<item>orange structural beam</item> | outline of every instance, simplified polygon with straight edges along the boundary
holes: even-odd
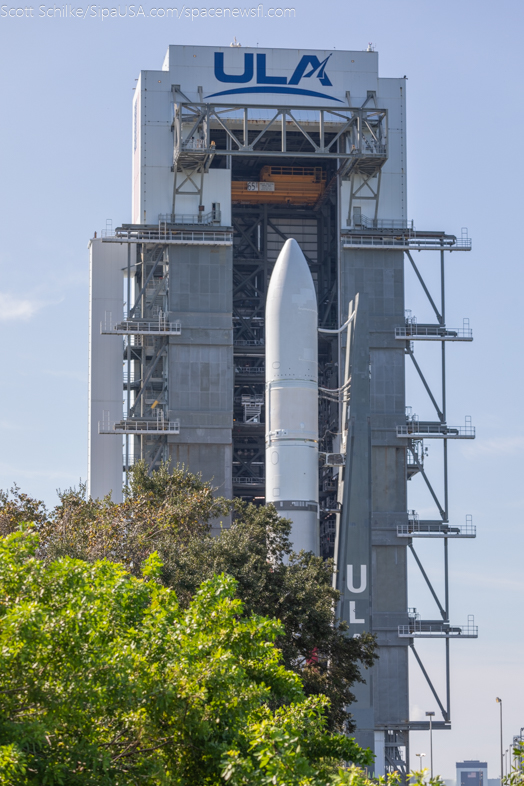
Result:
[[[323,192],[326,184],[326,175],[321,167],[264,166],[261,170],[258,180],[246,181],[232,181],[232,202],[255,203],[263,203],[305,205],[315,204],[318,199]]]

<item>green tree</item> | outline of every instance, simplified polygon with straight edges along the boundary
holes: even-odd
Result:
[[[5,536],[15,531],[21,522],[28,521],[34,522],[37,526],[43,524],[47,519],[48,514],[44,503],[33,498],[22,492],[15,483],[9,491],[0,490],[0,536]]]
[[[155,552],[143,562],[143,579],[130,575],[122,565],[106,560],[90,563],[65,557],[47,562],[37,558],[38,535],[21,530],[0,540],[0,784],[14,785],[119,786],[125,784],[212,786],[227,782],[233,786],[270,786],[325,786],[345,776],[338,771],[342,761],[370,765],[372,757],[346,736],[326,731],[325,697],[305,697],[299,676],[285,668],[274,642],[284,634],[281,623],[246,611],[236,594],[237,584],[232,577],[216,576],[202,584],[186,607],[180,605],[174,591],[161,585],[162,562]]]
[[[257,507],[236,501],[234,523],[218,538],[208,535],[190,539],[181,547],[161,551],[166,570],[164,579],[182,597],[189,599],[202,579],[225,571],[238,581],[238,594],[248,611],[279,619],[285,631],[276,641],[283,654],[285,666],[300,674],[307,695],[325,695],[331,700],[326,710],[330,729],[351,732],[354,728],[348,707],[354,700],[352,686],[364,679],[363,669],[372,665],[376,657],[374,636],[366,634],[358,638],[348,637],[346,624],[336,619],[336,605],[340,594],[333,587],[333,563],[307,553],[293,554],[289,539],[290,521],[280,518],[274,506]]]
[[[85,486],[60,493],[60,503],[39,526],[41,537],[40,555],[48,560],[66,555],[92,562],[104,558],[123,563],[134,576],[140,576],[143,563],[153,551],[158,551],[163,563],[161,582],[175,590],[181,604],[187,607],[203,580],[225,572],[236,579],[238,595],[248,612],[279,619],[284,627],[276,642],[282,652],[285,666],[299,673],[307,696],[325,695],[330,699],[326,709],[328,728],[351,733],[354,727],[349,709],[354,697],[351,686],[364,679],[364,669],[372,665],[376,656],[374,638],[368,634],[357,638],[348,638],[346,625],[336,619],[335,612],[339,594],[332,586],[333,564],[307,553],[293,554],[289,538],[290,522],[279,517],[273,506],[257,507],[237,500],[233,503],[214,497],[210,485],[179,467],[172,471],[167,464],[149,476],[144,462],[132,469],[124,503],[116,505],[109,498],[94,501],[86,499]],[[225,517],[232,511],[234,523],[217,537],[211,535],[209,521]],[[13,526],[22,519],[24,507],[16,518],[11,512]]]

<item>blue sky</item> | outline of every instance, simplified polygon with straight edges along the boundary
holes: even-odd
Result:
[[[295,9],[295,19],[165,20],[140,17],[121,19],[39,17],[39,5],[34,6],[33,18],[0,16],[1,107],[0,126],[0,360],[3,382],[0,388],[0,488],[16,481],[25,491],[53,503],[56,490],[86,477],[88,239],[111,218],[115,225],[130,220],[131,93],[140,69],[160,68],[169,43],[229,44],[235,35],[242,45],[363,50],[371,42],[379,52],[381,76],[408,76],[408,206],[418,229],[470,230],[474,251],[447,257],[448,323],[461,327],[463,316],[470,319],[475,339],[472,345],[452,345],[448,351],[448,422],[461,425],[470,414],[477,429],[476,442],[455,442],[450,449],[450,508],[456,524],[472,513],[479,538],[451,544],[452,619],[461,624],[473,612],[480,629],[479,640],[459,642],[452,648],[452,732],[435,734],[435,770],[453,779],[455,762],[465,758],[488,759],[491,777],[498,776],[498,695],[504,699],[505,746],[524,723],[522,596],[524,422],[522,417],[523,343],[521,212],[523,96],[523,4],[517,1],[382,0],[366,3],[290,0],[281,6]],[[413,664],[412,717],[436,708]],[[434,614],[427,591],[413,570],[409,603],[426,614]],[[442,659],[438,642],[420,647],[440,686]],[[410,506],[429,516],[432,509],[419,481],[412,481]],[[422,418],[430,409],[411,375],[409,402]],[[406,304],[421,320],[424,314],[420,291],[409,279]],[[419,547],[438,583],[438,546]],[[429,754],[427,734],[412,737],[412,765],[420,749]],[[426,467],[438,467],[438,448],[431,448]],[[432,279],[430,256],[416,257]],[[436,368],[427,350],[420,355],[427,369]]]

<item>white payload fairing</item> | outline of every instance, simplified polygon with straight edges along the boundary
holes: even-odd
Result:
[[[319,554],[318,499],[318,323],[316,295],[312,278],[306,259],[296,240],[288,239],[282,249],[274,267],[267,294],[266,313],[266,503],[273,503],[281,515],[292,520],[291,542],[295,551],[306,550]]]

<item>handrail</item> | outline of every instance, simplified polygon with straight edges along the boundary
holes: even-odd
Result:
[[[155,321],[125,320],[113,326],[112,330],[128,333],[168,332],[181,335],[181,321],[170,322],[165,319]]]
[[[207,213],[200,212],[196,214],[175,214],[171,213],[167,214],[159,214],[159,225],[163,223],[176,225],[181,224],[210,224],[220,219],[219,211],[211,211]]]
[[[476,537],[476,525],[468,523],[464,525],[451,526],[445,523],[426,523],[412,520],[405,524],[397,525],[397,536],[400,537],[424,536],[429,537],[433,536],[438,537]]]
[[[204,139],[188,139],[181,142],[180,148],[184,150],[194,150],[203,151],[207,150],[206,143]]]
[[[399,229],[414,230],[414,224],[413,220],[401,219],[373,219],[363,215],[361,215],[359,220],[353,219],[353,223],[355,227],[361,226],[365,228],[376,229]]]
[[[348,153],[351,157],[374,156],[387,156],[387,146],[378,144],[372,145],[368,143],[363,145],[363,148],[367,147],[369,149],[363,149],[356,146],[352,146]]]
[[[126,419],[114,424],[114,429],[122,430],[131,432],[136,431],[166,431],[175,433],[179,433],[180,425],[180,421],[167,421],[159,420],[155,421],[139,420],[127,420]]]
[[[180,434],[180,420],[170,421],[159,418],[155,420],[139,420],[123,418],[121,421],[112,423],[105,421],[99,422],[98,427],[98,434],[105,434],[144,433],[163,433]]]
[[[398,637],[409,637],[416,636],[430,638],[435,638],[439,637],[448,638],[452,637],[471,638],[478,638],[478,626],[468,621],[465,625],[451,625],[445,622],[434,622],[414,619],[407,625],[398,625]]]
[[[467,238],[444,237],[440,238],[417,237],[416,233],[396,236],[392,235],[356,235],[343,233],[343,247],[349,247],[353,246],[366,247],[395,248],[411,249],[410,248],[425,250],[471,250],[472,244],[471,239]]]
[[[233,239],[233,233],[228,231],[222,232],[216,231],[178,230],[166,228],[144,229],[139,228],[127,229],[121,229],[111,236],[104,237],[105,242],[117,242],[121,243],[126,242],[132,243],[141,242],[149,242],[188,245],[199,245],[203,244],[216,245],[232,245]]]
[[[431,424],[426,424],[415,421],[411,421],[405,425],[399,425],[396,427],[397,437],[423,436],[428,438],[435,437],[460,438],[475,438],[475,427],[469,425],[451,428],[444,424],[437,423]]]
[[[413,324],[395,328],[395,338],[425,337],[430,338],[459,338],[468,339],[472,338],[472,328],[449,328],[437,325],[433,327],[425,327],[412,323]]]

